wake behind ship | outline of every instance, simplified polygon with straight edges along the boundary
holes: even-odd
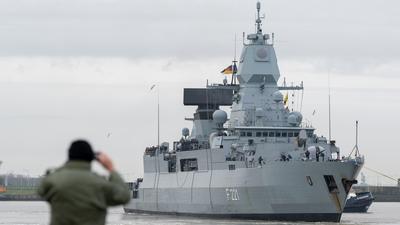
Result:
[[[204,88],[184,89],[184,105],[197,106],[193,119],[193,127],[190,133],[188,128],[182,129],[182,138],[170,147],[168,143],[146,149],[143,156],[144,176],[134,183],[131,202],[123,208],[127,212],[139,212],[234,218],[293,221],[340,221],[348,193],[364,162],[364,158],[358,155],[352,158],[340,156],[340,150],[333,141],[314,133],[315,128],[302,122],[302,114],[287,107],[287,99],[280,91],[302,90],[303,86],[277,86],[280,74],[273,45],[269,35],[262,32],[260,14],[260,3],[257,3],[256,33],[247,35],[248,43],[244,44],[237,71],[235,62],[230,68],[233,73],[232,79],[238,80],[239,84],[230,84],[208,85]],[[220,110],[219,106],[232,106],[229,121],[225,111]]]

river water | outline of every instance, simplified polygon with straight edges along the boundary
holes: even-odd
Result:
[[[132,224],[145,225],[189,225],[206,224],[229,225],[236,225],[255,224],[260,225],[264,224],[271,225],[283,225],[294,224],[296,223],[284,222],[272,222],[244,220],[201,219],[190,217],[166,216],[157,215],[135,214],[124,214],[121,207],[110,208],[107,220],[107,225],[128,225]],[[49,208],[46,202],[0,202],[0,224],[15,225],[44,225],[49,223]],[[396,224],[400,225],[400,203],[383,203],[375,202],[372,205],[368,213],[347,213],[343,214],[341,224],[346,225],[357,225]],[[334,225],[338,223],[299,223],[304,225],[308,224],[323,225],[327,224]]]

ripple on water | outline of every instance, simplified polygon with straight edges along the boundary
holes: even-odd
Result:
[[[110,208],[107,220],[109,225],[168,225],[194,225],[205,224],[228,225],[247,225],[251,224],[258,225],[290,225],[295,223],[287,222],[269,222],[263,221],[241,220],[211,219],[188,217],[141,214],[124,214],[121,207]],[[0,225],[44,225],[49,223],[49,208],[47,204],[43,202],[1,202],[0,207]],[[400,203],[380,203],[374,202],[368,213],[349,213],[343,214],[341,223],[296,223],[294,224],[308,225],[310,224],[317,225],[379,225],[383,224],[388,225],[400,225]]]

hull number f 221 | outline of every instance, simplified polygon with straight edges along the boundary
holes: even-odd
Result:
[[[235,188],[227,188],[225,189],[226,193],[226,197],[228,201],[235,201],[240,200],[239,194],[237,189]]]

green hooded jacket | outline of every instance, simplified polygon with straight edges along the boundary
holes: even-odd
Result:
[[[126,185],[120,175],[116,171],[111,172],[108,180],[91,172],[91,164],[88,162],[75,160],[73,161],[68,161],[65,165],[49,174],[43,179],[39,188],[38,193],[42,198],[50,203],[51,207],[51,225],[104,225],[106,221],[107,206],[114,206],[128,203],[130,199],[130,194]]]

